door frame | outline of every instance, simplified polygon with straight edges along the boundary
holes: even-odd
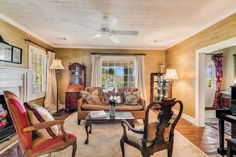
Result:
[[[196,50],[195,52],[196,56],[195,59],[195,63],[196,67],[195,72],[196,79],[195,80],[195,118],[198,126],[203,127],[205,126],[205,95],[206,93],[205,88],[206,82],[205,57],[206,54],[209,53],[222,49],[234,46],[236,46],[236,37],[235,37],[233,38],[232,38],[218,42],[214,44],[209,45]]]

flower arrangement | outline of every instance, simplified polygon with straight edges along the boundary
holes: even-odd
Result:
[[[109,100],[109,104],[113,106],[117,105],[116,104],[116,103],[120,103],[121,101],[121,97],[119,96],[110,96]]]
[[[4,128],[7,124],[6,115],[7,117],[8,112],[3,108],[2,104],[0,104],[0,129]]]
[[[115,117],[115,109],[116,103],[120,103],[121,101],[121,97],[119,96],[110,96],[109,100],[110,108],[110,117],[113,118]]]

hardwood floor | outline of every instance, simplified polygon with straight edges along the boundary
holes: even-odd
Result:
[[[216,157],[217,155],[217,149],[219,145],[219,136],[218,130],[210,126],[206,125],[205,128],[198,127],[187,121],[183,119],[181,119],[177,125],[176,129],[185,137],[195,145],[203,151],[210,157]],[[224,137],[229,138],[229,137],[226,133]]]
[[[219,143],[218,134],[218,130],[215,129],[207,125],[206,126],[205,128],[196,127],[196,126],[183,119],[181,119],[177,125],[176,129],[184,136],[190,141],[203,151],[210,157],[216,157],[217,155],[217,150]],[[16,157],[16,146],[14,146],[2,154],[1,153],[0,157]],[[225,137],[230,137],[227,135],[225,135]],[[68,117],[68,115],[67,115],[63,118]]]

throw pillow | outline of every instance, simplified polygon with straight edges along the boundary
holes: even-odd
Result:
[[[94,90],[90,93],[89,93],[85,91],[82,92],[82,94],[84,101],[88,104],[101,104],[100,98],[98,94],[98,90]]]
[[[124,88],[115,88],[113,94],[113,96],[119,96],[120,98],[120,103],[117,104],[124,104],[125,102],[124,97],[125,99],[124,94]]]
[[[50,113],[44,108],[41,106],[40,106],[33,104],[29,105],[28,103],[24,103],[25,108],[26,108],[30,123],[33,124],[37,124],[42,122],[53,121],[54,119]],[[56,137],[59,133],[59,129],[57,125],[54,125],[54,126],[44,129],[40,129],[36,131],[37,136],[45,138],[56,138]]]
[[[99,93],[100,100],[102,104],[107,105],[109,104],[109,98],[112,96],[113,92],[109,90],[104,90],[100,92]]]
[[[139,103],[140,98],[139,93],[138,91],[134,92],[125,92],[124,90],[125,104],[131,104],[135,105]]]

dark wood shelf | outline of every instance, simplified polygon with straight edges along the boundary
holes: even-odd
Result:
[[[168,98],[169,94],[169,90],[168,81],[164,80],[163,75],[165,74],[161,73],[151,73],[151,77],[150,80],[151,78],[150,84],[151,88],[149,89],[151,90],[150,93],[150,102],[157,101],[159,101],[163,99],[164,98]],[[156,94],[157,92],[157,96],[154,96],[154,92]],[[156,81],[156,77],[158,77],[157,79]],[[155,83],[155,87],[154,85]]]

